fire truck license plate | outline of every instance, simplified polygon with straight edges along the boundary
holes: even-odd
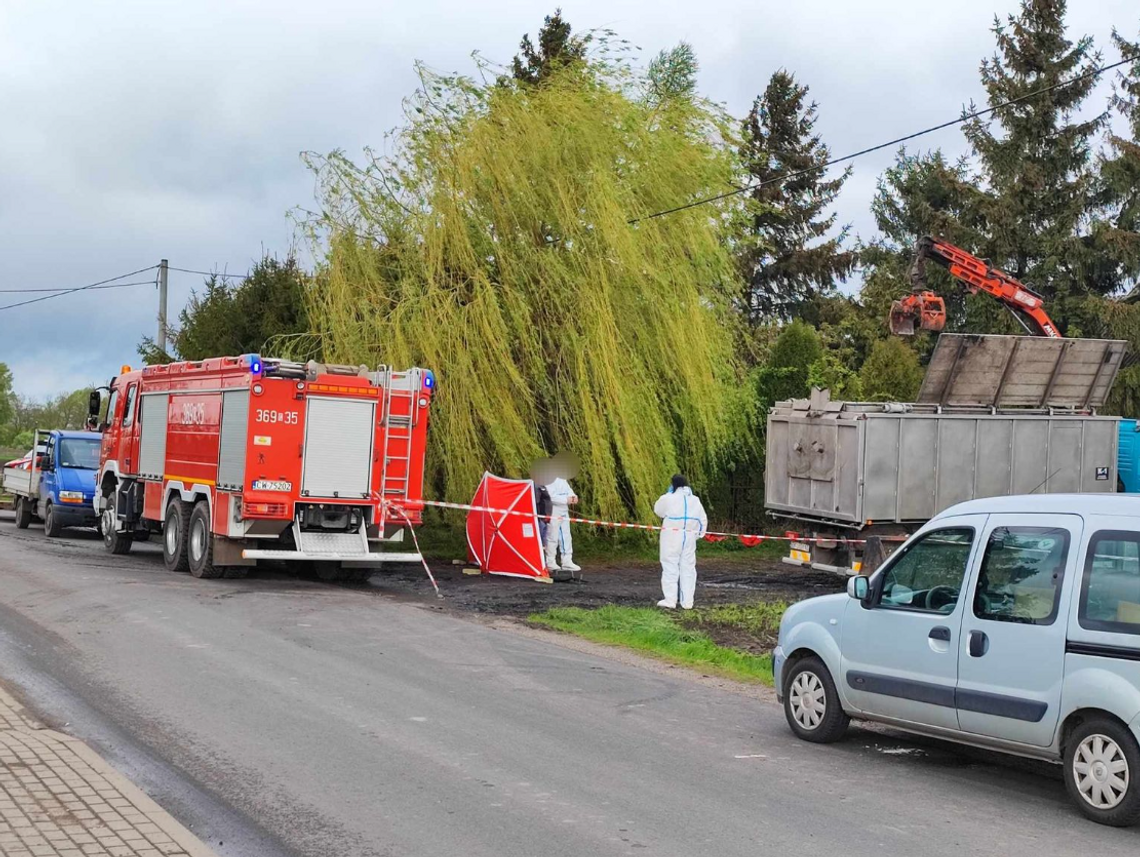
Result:
[[[259,491],[265,491],[288,492],[292,490],[292,483],[287,481],[278,481],[256,480],[252,484],[252,490]]]

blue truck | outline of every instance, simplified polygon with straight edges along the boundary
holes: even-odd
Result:
[[[56,430],[37,430],[32,450],[24,459],[6,464],[3,469],[2,489],[15,498],[16,526],[25,530],[34,518],[43,519],[46,535],[56,538],[66,527],[97,527],[98,521],[94,508],[95,481],[100,459],[101,434],[92,432]]]

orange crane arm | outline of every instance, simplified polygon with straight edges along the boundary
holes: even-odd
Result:
[[[924,265],[926,259],[931,259],[947,269],[952,276],[963,282],[971,294],[983,291],[999,300],[1018,315],[1028,317],[1036,327],[1036,333],[1047,337],[1061,338],[1059,332],[1044,308],[1044,298],[1007,273],[992,267],[985,261],[962,249],[942,240],[928,236],[921,239],[916,245],[912,279],[915,283],[917,293],[920,286],[924,285]]]

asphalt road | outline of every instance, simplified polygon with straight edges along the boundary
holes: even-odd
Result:
[[[108,556],[91,533],[48,542],[39,529],[16,532],[9,515],[0,514],[0,674],[48,721],[89,741],[223,855],[354,857],[358,855],[684,855],[830,854],[849,855],[1130,855],[1138,853],[1140,833],[1088,824],[1071,809],[1054,768],[1005,762],[874,731],[854,730],[843,744],[819,748],[791,738],[779,709],[769,702],[490,627],[387,594],[382,587],[340,588],[269,575],[238,581],[203,581],[164,572],[156,545],[143,545],[125,559]]]

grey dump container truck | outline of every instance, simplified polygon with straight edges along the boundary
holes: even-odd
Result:
[[[826,391],[814,391],[811,399],[780,402],[768,414],[764,503],[770,515],[789,520],[789,530],[806,538],[792,541],[787,563],[830,571],[865,574],[882,558],[892,547],[936,514],[957,503],[981,497],[1031,493],[1112,492],[1117,490],[1118,417],[1098,416],[1126,353],[1123,341],[946,334],[939,338],[916,403],[832,402]]]

